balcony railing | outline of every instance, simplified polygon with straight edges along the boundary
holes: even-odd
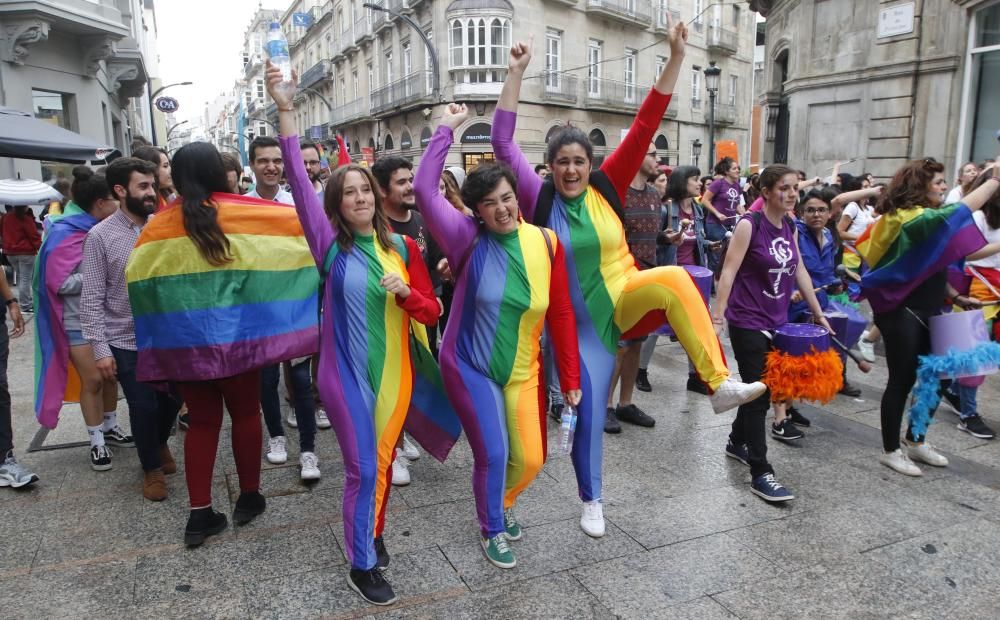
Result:
[[[354,23],[354,42],[361,43],[367,39],[371,39],[373,34],[373,25],[368,15],[364,15]]]
[[[680,12],[676,10],[672,9],[663,10],[654,0],[653,10],[654,16],[654,30],[658,32],[667,32],[669,25],[667,17],[668,13],[673,23],[676,24],[682,21]]]
[[[650,6],[648,0],[586,0],[586,8],[587,12],[605,16],[627,24],[631,24],[643,27],[651,26],[652,21],[650,13]]]
[[[561,103],[575,104],[578,99],[578,90],[579,78],[575,75],[568,73],[547,71],[549,72],[541,72],[537,75],[540,85],[540,98],[545,101]]]
[[[709,51],[719,51],[724,53],[733,54],[738,51],[738,38],[735,32],[719,26],[711,25],[708,29],[706,36],[706,45]]]
[[[600,78],[589,77],[584,80],[585,84],[585,102],[587,107],[596,108],[604,108],[618,110],[632,110],[636,109],[641,98],[645,94],[640,92],[640,88],[635,84]]]
[[[719,124],[732,124],[736,122],[736,105],[716,103],[715,107],[714,118],[715,122]]]
[[[362,97],[349,102],[341,106],[335,107],[331,112],[331,125],[343,125],[368,117],[370,113],[367,98]]]
[[[331,78],[331,67],[328,61],[324,60],[319,61],[303,73],[299,80],[299,86],[302,88],[307,88],[323,80]]]
[[[691,108],[695,110],[700,110],[702,102],[701,98],[693,97],[691,101]]]
[[[501,89],[506,78],[506,65],[488,65],[490,66],[476,67],[452,68],[451,72],[454,83],[454,96],[490,97],[499,95]]]
[[[332,44],[333,48],[330,55],[335,58],[345,55],[347,51],[354,46],[353,26],[351,24],[347,24],[345,28],[338,35],[334,40]]]
[[[372,27],[374,32],[377,33],[391,25],[392,16],[388,13],[384,11],[372,11]],[[387,6],[387,2],[380,2],[381,6]]]
[[[430,94],[427,88],[430,71],[417,71],[372,92],[371,99],[371,113],[374,115],[424,101]]]

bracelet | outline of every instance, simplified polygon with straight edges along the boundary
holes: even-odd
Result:
[[[289,112],[294,112],[295,110],[294,106],[292,107],[285,107],[287,108],[279,107],[277,109],[278,111]]]
[[[5,301],[5,306],[10,306],[14,304],[19,304],[18,300],[16,298],[12,298],[10,299]]]

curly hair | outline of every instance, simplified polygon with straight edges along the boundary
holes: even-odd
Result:
[[[876,208],[876,212],[881,215],[893,213],[899,209],[909,209],[927,203],[927,187],[933,181],[935,174],[944,173],[944,165],[931,158],[921,159],[908,162],[895,173],[883,194]]]
[[[502,180],[506,179],[515,194],[517,190],[517,180],[515,174],[507,164],[500,162],[488,162],[478,166],[468,176],[461,190],[462,201],[471,207],[474,211],[478,212],[480,204],[488,194],[494,191]]]
[[[324,209],[331,223],[337,231],[337,242],[343,251],[350,250],[354,243],[354,233],[344,221],[340,211],[346,175],[350,172],[358,172],[370,186],[374,203],[374,214],[372,223],[377,240],[385,250],[392,250],[393,246],[389,221],[382,207],[376,179],[371,170],[361,165],[354,163],[337,167],[331,174],[326,186],[324,197]]]

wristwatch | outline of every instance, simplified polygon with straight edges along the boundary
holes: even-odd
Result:
[[[5,306],[10,306],[16,303],[18,303],[18,301],[15,297],[5,301]]]

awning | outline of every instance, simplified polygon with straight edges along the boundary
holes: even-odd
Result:
[[[102,164],[122,155],[119,151],[113,147],[95,143],[79,134],[62,128],[46,121],[37,119],[27,113],[11,108],[0,106],[0,157],[7,157],[36,160],[43,160],[70,163],[87,163]]]

